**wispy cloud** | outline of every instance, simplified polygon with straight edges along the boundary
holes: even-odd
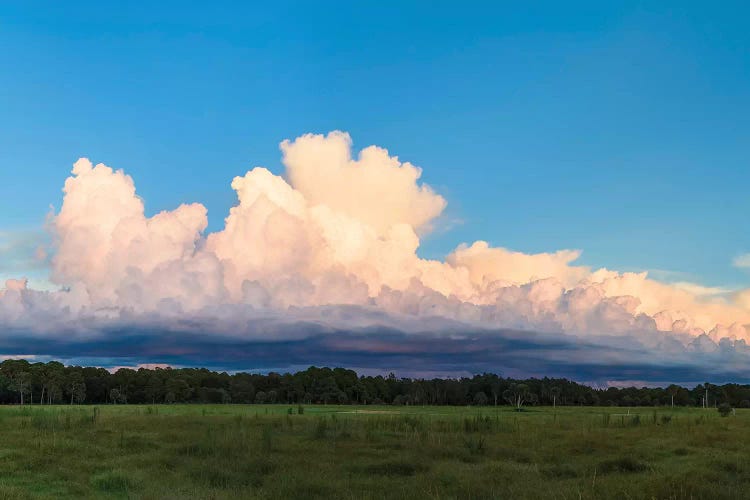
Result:
[[[727,296],[736,291],[735,289],[724,287],[714,287],[706,286],[690,282],[681,281],[672,283],[671,285],[681,290],[683,290],[699,298],[704,298],[709,299],[718,297]]]
[[[746,269],[750,269],[750,253],[746,253],[737,256],[733,260],[733,265],[736,267]]]
[[[0,230],[0,274],[24,273],[48,267],[48,253],[46,249],[50,243],[49,233],[41,228],[37,229],[26,229],[10,231]]]

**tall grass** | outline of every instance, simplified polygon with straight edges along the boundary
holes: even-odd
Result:
[[[436,498],[743,498],[750,476],[745,447],[750,440],[750,410],[723,419],[715,412],[691,409],[535,408],[519,413],[506,408],[403,408],[309,407],[289,413],[289,406],[169,406],[33,407],[0,407],[0,422],[3,432],[0,447],[0,497],[92,498],[107,497],[161,498],[410,498],[430,496]]]

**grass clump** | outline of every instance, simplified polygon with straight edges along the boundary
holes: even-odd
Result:
[[[124,471],[118,470],[110,470],[92,476],[91,483],[96,490],[107,493],[127,493],[138,488],[138,483],[131,475]]]
[[[551,465],[542,467],[540,471],[544,476],[548,478],[559,479],[567,479],[579,477],[579,474],[574,467],[564,464],[555,464]]]
[[[646,471],[650,468],[646,463],[641,462],[631,457],[620,457],[618,458],[605,460],[599,463],[597,470],[600,474],[621,473],[636,473]]]
[[[419,472],[423,472],[427,470],[427,467],[423,464],[417,462],[397,461],[390,461],[386,462],[370,465],[363,468],[363,473],[390,476],[413,476]]]

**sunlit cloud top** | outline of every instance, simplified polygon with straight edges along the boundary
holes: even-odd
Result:
[[[574,342],[595,346],[604,363],[629,363],[627,352],[639,352],[638,362],[650,367],[670,358],[679,367],[702,362],[704,354],[730,350],[735,369],[745,369],[745,342],[750,335],[750,291],[708,287],[686,282],[668,284],[648,278],[648,274],[589,268],[577,263],[581,249],[554,249],[546,253],[526,254],[479,241],[462,243],[442,261],[419,257],[420,238],[432,230],[447,204],[446,199],[421,181],[422,169],[374,145],[355,153],[349,134],[337,131],[324,135],[307,134],[280,144],[285,173],[279,176],[259,166],[231,180],[237,199],[219,231],[209,232],[207,210],[199,201],[146,217],[134,180],[126,172],[80,158],[63,186],[64,201],[50,221],[51,246],[34,249],[39,258],[51,258],[51,280],[60,290],[48,292],[31,289],[23,275],[7,281],[0,297],[0,322],[13,340],[28,335],[107,344],[115,336],[139,335],[196,338],[234,339],[246,343],[296,341],[324,335],[333,351],[350,348],[357,365],[405,350],[413,358],[422,352],[429,361],[432,344],[466,349],[463,370],[472,369],[471,347],[507,345],[509,332],[527,332],[531,355],[554,366],[586,364],[586,353],[561,357]],[[479,362],[485,370],[503,357]],[[176,351],[161,344],[167,358]],[[160,362],[156,351],[145,361]],[[512,333],[516,346],[524,334]],[[613,374],[589,370],[605,378]],[[305,363],[297,353],[294,363]]]

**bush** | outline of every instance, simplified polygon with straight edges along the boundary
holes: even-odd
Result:
[[[726,403],[723,403],[719,405],[717,409],[720,414],[722,417],[726,417],[731,413],[733,409],[730,405]]]
[[[476,440],[472,438],[465,439],[465,445],[469,452],[473,455],[484,455],[486,448],[485,438],[480,435]]]

